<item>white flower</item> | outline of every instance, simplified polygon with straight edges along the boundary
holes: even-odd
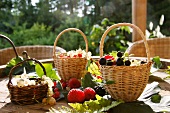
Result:
[[[19,87],[23,87],[24,85],[24,80],[23,79],[19,79],[21,80],[17,81],[17,86]]]
[[[80,47],[77,51],[76,49],[76,53],[78,54],[82,54],[82,49]]]
[[[90,52],[88,52],[87,55],[87,60],[90,60],[91,58],[92,53]]]
[[[150,34],[150,33],[147,29],[145,32],[147,40],[149,38]]]
[[[24,81],[24,85],[27,86],[30,84],[30,80],[29,79],[25,79]]]
[[[164,19],[164,15],[161,15],[160,21],[159,24],[162,25],[163,25]]]
[[[153,22],[150,22],[149,25],[149,29],[152,30],[153,28]]]
[[[30,80],[29,85],[36,85],[36,84],[35,80]]]
[[[41,84],[45,85],[46,83],[47,85],[47,81],[41,81]]]

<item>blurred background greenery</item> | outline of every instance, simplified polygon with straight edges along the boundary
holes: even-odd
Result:
[[[129,22],[131,23],[132,19],[132,13],[131,9],[132,5],[131,0],[38,0],[35,4],[35,0],[0,0],[0,33],[5,35],[9,37],[13,41],[16,46],[27,45],[53,45],[56,37],[63,30],[70,27],[77,28],[83,31],[87,37],[89,44],[89,51],[91,51],[93,55],[99,55],[99,42],[103,34],[107,27],[114,24],[114,23]],[[160,19],[161,15],[164,15],[164,24],[160,26],[161,33],[166,35],[170,35],[170,14],[170,0],[148,0],[147,13],[147,29],[151,34],[155,28],[156,29]],[[125,51],[131,41],[131,30],[127,27],[121,27],[121,29],[115,29],[111,31],[108,35],[105,40],[105,45],[104,49],[105,53],[109,53],[113,50],[119,51]],[[63,35],[59,40],[57,45],[67,50],[74,50],[80,47],[84,49],[85,47],[85,43],[81,35],[77,33],[72,32],[68,32]],[[0,48],[10,47],[10,44],[4,40],[0,40]],[[149,27],[151,21],[154,27],[151,30]],[[152,38],[157,37],[152,35]]]

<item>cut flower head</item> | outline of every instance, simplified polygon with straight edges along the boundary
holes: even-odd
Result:
[[[76,50],[72,50],[65,53],[62,53],[56,54],[58,58],[87,58],[87,60],[91,59],[91,57],[92,53],[90,52],[85,52],[87,51],[80,49],[82,48],[80,48]]]

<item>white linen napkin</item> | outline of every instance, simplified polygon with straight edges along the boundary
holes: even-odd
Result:
[[[147,85],[140,97],[137,99],[140,101],[142,101],[146,104],[150,106],[153,110],[153,111],[158,112],[166,112],[164,111],[170,112],[170,91],[169,94],[167,93],[169,95],[163,95],[162,93],[161,97],[162,96],[160,103],[153,103],[151,100],[151,95],[155,94],[156,93],[160,93],[161,91],[162,90],[158,87],[159,83],[157,82],[152,82],[151,84],[147,84]]]

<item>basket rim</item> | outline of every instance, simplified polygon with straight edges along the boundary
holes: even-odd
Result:
[[[40,65],[43,70],[44,74],[45,75],[46,75],[46,71],[44,66],[43,66],[41,62],[40,62],[34,58],[31,58],[27,59],[23,61],[20,62],[11,69],[9,73],[9,80],[8,85],[7,83],[8,89],[12,84],[13,86],[12,81],[12,73],[14,70],[15,69],[22,64],[28,61],[34,61]]]
[[[128,26],[134,28],[139,34],[142,38],[144,42],[145,47],[147,56],[147,62],[151,62],[150,56],[150,52],[148,44],[146,40],[146,37],[138,26],[135,25],[130,23],[117,23],[119,24],[115,24],[111,26],[106,30],[102,36],[101,40],[100,41],[100,47],[99,45],[100,50],[99,53],[100,51],[99,55],[100,53],[100,58],[103,57],[103,51],[104,41],[108,33],[114,28],[116,28],[122,26]]]
[[[68,28],[64,30],[59,33],[55,40],[53,48],[53,56],[55,59],[56,53],[55,49],[56,50],[57,43],[59,39],[61,36],[62,35],[67,32],[70,31],[75,31],[79,33],[83,36],[85,42],[86,48],[86,54],[88,51],[88,41],[86,36],[80,29],[74,28]]]

